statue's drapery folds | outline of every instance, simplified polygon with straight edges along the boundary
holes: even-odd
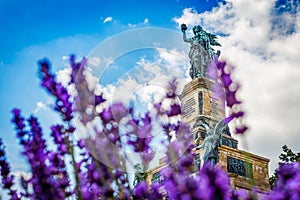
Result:
[[[216,35],[214,35],[203,30],[201,26],[194,26],[193,30],[194,36],[190,38],[186,38],[186,32],[187,28],[185,24],[181,24],[181,29],[183,33],[183,41],[191,44],[189,55],[191,66],[190,71],[190,75],[192,79],[200,77],[207,76],[209,66],[210,66],[213,60],[218,58],[220,54],[220,51],[215,52],[215,50],[211,47],[214,46],[222,46],[215,40],[217,39]]]

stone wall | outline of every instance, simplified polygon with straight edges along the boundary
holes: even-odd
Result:
[[[251,190],[253,186],[257,186],[260,191],[266,191],[270,189],[269,182],[269,176],[268,169],[269,159],[264,158],[260,156],[247,152],[222,145],[219,149],[219,163],[224,170],[231,174],[235,174],[239,176],[231,176],[231,181],[232,187],[237,188],[242,188],[246,189]],[[236,168],[234,172],[232,170],[233,166]],[[242,164],[244,164],[245,169],[241,169],[243,168]],[[244,175],[243,170],[246,170],[245,174]],[[230,162],[232,163],[228,163],[228,159]],[[248,167],[248,172],[246,171]],[[229,169],[231,166],[231,170]]]

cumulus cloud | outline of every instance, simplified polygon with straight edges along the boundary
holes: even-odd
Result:
[[[92,73],[93,69],[91,66],[91,71],[88,70],[86,76],[90,85],[93,87],[98,94],[103,93],[105,99],[109,101],[105,103],[121,102],[126,105],[135,104],[143,108],[141,112],[146,111],[146,109],[151,110],[151,106],[153,102],[158,102],[161,98],[169,81],[175,76],[178,80],[181,87],[177,89],[179,94],[183,86],[187,83],[189,63],[187,54],[174,48],[169,50],[164,48],[157,48],[154,56],[150,58],[145,56],[140,58],[132,68],[125,72],[116,82],[104,85],[99,84],[97,78]],[[68,74],[68,72],[63,70],[60,77],[64,77],[64,73]],[[91,59],[98,61],[98,59]]]
[[[182,16],[173,18],[174,21],[180,26],[181,24],[192,25],[200,24],[200,14],[197,13],[197,11],[191,8],[186,8],[181,12],[183,12]]]
[[[116,96],[120,96],[119,100],[120,99],[124,99],[124,96],[130,96],[130,94],[125,95],[124,92],[125,88],[132,92],[136,87],[141,87],[146,84],[147,85],[155,84],[165,86],[172,77],[176,77],[185,80],[188,76],[187,72],[189,65],[187,55],[186,53],[175,49],[155,48],[155,55],[151,58],[145,56],[140,58],[132,68],[127,71],[119,78],[118,82],[114,84],[116,88],[114,89],[120,88],[120,93],[115,90]]]
[[[109,65],[113,64],[113,60],[112,57],[102,57],[102,59],[99,57],[95,56],[93,57],[89,57],[88,62],[89,67],[98,67],[103,66],[104,68],[111,67],[113,67]]]
[[[114,19],[110,16],[108,17],[106,17],[103,21],[104,24],[112,21]]]
[[[132,23],[128,23],[128,26],[132,28],[140,26],[149,24],[149,19],[147,18],[145,18],[143,22],[134,24]]]
[[[95,56],[96,57],[90,57],[88,60],[88,64],[91,66],[96,67],[100,65],[100,60],[101,62],[100,58]]]
[[[62,59],[65,60],[69,60],[70,57],[68,56],[62,56]]]
[[[300,17],[299,13],[293,14],[287,12],[274,14],[275,1],[251,0],[229,0],[217,7],[203,13],[198,13],[194,10],[190,8],[184,9],[182,15],[173,19],[179,26],[182,22],[191,25],[195,25],[200,24],[206,31],[219,34],[219,40],[222,45],[221,52],[221,58],[236,66],[234,76],[242,85],[240,96],[244,101],[244,105],[247,112],[247,120],[251,127],[246,137],[250,152],[265,156],[271,159],[271,172],[275,169],[282,145],[286,144],[296,151],[300,151],[299,146],[296,141],[300,141],[300,125],[297,121],[300,111],[300,66],[299,68],[300,58],[299,54],[300,50]],[[282,19],[286,20],[290,19],[289,23],[294,23],[295,31],[291,34],[287,31],[282,32],[282,29],[274,29],[274,23],[278,23]],[[243,144],[240,148],[247,148]],[[285,16],[290,14],[290,18]]]
[[[65,69],[60,70],[56,73],[57,77],[57,81],[61,83],[66,87],[70,81],[71,80],[70,76],[71,72],[71,68],[69,67],[67,68],[63,68]]]
[[[51,101],[46,102],[40,101],[38,103],[37,101],[36,107],[33,112],[35,114],[39,113],[41,111],[49,109],[50,105],[51,105]]]

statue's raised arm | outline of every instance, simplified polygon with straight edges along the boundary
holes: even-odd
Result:
[[[186,24],[182,24],[181,26],[181,30],[183,33],[183,41],[191,44],[189,55],[190,59],[191,66],[190,71],[190,75],[192,79],[199,77],[203,77],[207,75],[208,68],[214,59],[219,57],[220,53],[220,51],[215,52],[215,50],[211,47],[214,46],[222,46],[215,40],[217,39],[216,35],[207,32],[203,30],[201,26],[194,26],[193,29],[194,36],[190,38],[187,38],[186,32],[187,28]]]
[[[186,34],[187,26],[184,24],[181,25],[181,30],[183,33],[183,41],[189,43],[193,44],[191,43],[193,43],[193,38],[187,38]]]

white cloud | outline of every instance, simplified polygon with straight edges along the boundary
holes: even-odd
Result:
[[[61,83],[62,83],[62,85],[66,87],[70,81],[71,80],[70,76],[71,72],[71,68],[69,67],[67,68],[63,68],[65,69],[60,70],[56,73],[57,77],[57,81]]]
[[[143,105],[143,112],[147,107],[150,111],[153,102],[158,102],[161,98],[164,93],[168,83],[172,78],[176,77],[180,83],[179,86],[184,86],[187,82],[187,73],[189,65],[187,59],[187,55],[184,53],[175,49],[168,50],[163,48],[156,48],[157,55],[152,59],[143,57],[138,61],[136,62],[136,66],[131,70],[126,73],[126,76],[119,81],[114,91],[113,98],[121,101],[127,104],[131,101],[135,101],[139,105]],[[182,89],[183,88],[178,88],[178,94]]]
[[[138,23],[134,24],[132,23],[128,23],[128,26],[132,28],[140,26],[149,24],[149,19],[147,18],[145,18],[143,22]]]
[[[109,17],[106,17],[103,21],[103,23],[111,22],[113,19],[110,15]]]
[[[88,64],[91,66],[95,67],[99,66],[101,61],[99,57],[93,56],[95,57],[90,57],[88,60]]]
[[[148,24],[149,23],[149,19],[147,18],[145,18],[143,23],[146,24]]]
[[[113,64],[113,58],[111,57],[103,57],[101,58],[97,56],[93,56],[95,57],[89,57],[88,60],[88,66],[91,67],[101,67],[99,66],[106,68],[110,66],[110,67],[114,67],[116,66],[111,66],[109,65]]]
[[[65,60],[69,60],[70,57],[68,56],[62,56],[62,59]]]
[[[33,112],[35,114],[39,113],[40,111],[49,109],[50,104],[51,106],[51,101],[46,102],[46,103],[42,101],[38,101],[40,102],[37,102],[36,107]]]
[[[209,11],[202,13],[198,13],[191,9],[184,9],[182,16],[173,19],[179,26],[182,22],[188,25],[202,25],[206,31],[213,33],[220,33],[219,40],[222,45],[221,52],[221,58],[236,66],[234,76],[242,85],[240,95],[244,102],[244,106],[247,112],[247,120],[250,125],[251,130],[246,134],[249,151],[270,158],[271,174],[277,165],[279,155],[281,151],[281,146],[286,144],[296,152],[300,151],[298,143],[295,141],[300,141],[300,125],[298,121],[300,113],[300,66],[299,68],[300,58],[299,54],[300,50],[300,17],[299,12],[296,16],[290,17],[296,22],[296,31],[292,34],[283,34],[272,28],[273,17],[279,20],[281,16],[272,16],[272,11],[274,4],[274,0],[228,0],[225,4],[221,4],[217,7]],[[246,148],[245,144],[240,147]]]
[[[132,28],[136,27],[137,25],[136,24],[128,23],[128,26]]]
[[[137,103],[147,105],[145,108],[150,106],[154,102],[159,100],[163,91],[168,83],[173,77],[177,77],[178,81],[182,82],[181,86],[188,82],[185,80],[188,76],[187,72],[189,65],[186,53],[180,51],[176,49],[169,50],[162,48],[157,48],[154,58],[149,58],[143,57],[136,62],[136,66],[129,70],[121,77],[119,79],[117,83],[109,84],[104,86],[97,83],[98,79],[92,75],[91,71],[87,71],[87,79],[98,94],[103,93],[105,98],[109,101],[106,103],[117,102],[123,102],[126,106],[132,101],[140,101]],[[67,71],[63,70],[61,77],[64,77]],[[89,58],[93,61],[102,62],[97,59]],[[154,93],[160,89],[161,87],[158,96]],[[112,63],[112,59],[108,59],[107,63]]]
[[[185,8],[183,11],[183,13],[181,17],[176,17],[172,19],[180,26],[182,24],[186,24],[187,26],[191,25],[195,25],[200,24],[200,14],[197,13],[194,9],[190,8]]]

